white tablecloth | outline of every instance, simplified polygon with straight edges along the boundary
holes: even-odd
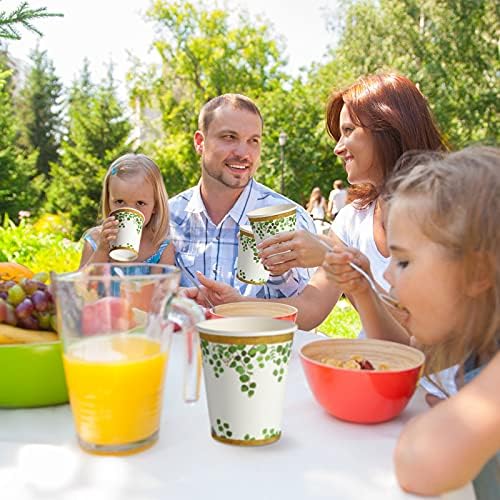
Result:
[[[310,333],[300,332],[296,335],[287,386],[282,438],[274,444],[254,448],[231,446],[216,442],[210,436],[208,415],[203,387],[200,402],[189,405],[182,403],[182,350],[179,337],[173,343],[165,390],[166,394],[159,442],[147,451],[126,457],[103,457],[86,454],[77,445],[69,406],[12,410],[0,409],[0,499],[5,500],[36,499],[59,500],[150,500],[159,499],[192,500],[202,498],[218,500],[302,500],[306,499],[381,500],[421,498],[404,493],[398,486],[393,472],[392,453],[401,427],[413,416],[427,408],[419,391],[401,416],[389,423],[374,425],[356,425],[337,420],[325,412],[313,399],[302,371],[297,351],[302,344],[319,337]],[[451,500],[474,500],[473,488],[469,485],[462,490],[442,497]]]

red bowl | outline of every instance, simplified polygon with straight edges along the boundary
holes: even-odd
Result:
[[[412,397],[417,386],[424,365],[425,357],[422,352],[414,348],[393,342],[370,339],[329,339],[310,343],[303,346],[300,352],[301,362],[311,390],[317,401],[328,413],[342,420],[359,423],[375,423],[387,421],[399,415]],[[371,362],[375,370],[350,369],[326,364],[332,360],[347,361],[352,356],[359,356]],[[385,364],[389,369],[378,370],[379,364]]]
[[[231,303],[223,304],[216,306],[209,311],[210,319],[216,319],[239,316],[266,317],[287,321],[296,322],[297,314],[297,308],[286,304],[268,301],[243,301]]]

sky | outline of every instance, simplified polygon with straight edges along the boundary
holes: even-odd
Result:
[[[130,66],[130,53],[144,61],[158,62],[157,54],[150,49],[155,36],[153,23],[145,21],[144,14],[150,4],[151,0],[27,0],[31,8],[46,7],[49,12],[64,13],[64,18],[49,18],[36,21],[36,27],[44,34],[41,38],[22,29],[22,40],[8,43],[9,52],[16,58],[27,62],[30,51],[39,43],[41,49],[46,51],[64,85],[68,86],[80,74],[85,56],[89,59],[91,74],[95,82],[105,76],[108,62],[112,60],[115,65],[115,76],[121,97],[125,96],[124,77]],[[322,60],[332,38],[326,28],[325,9],[333,9],[335,0],[227,0],[226,5],[244,7],[253,15],[262,14],[274,27],[274,32],[284,37],[287,49],[285,53],[289,61],[288,72],[296,77],[300,68]],[[0,11],[10,11],[20,4],[22,0],[0,0]]]

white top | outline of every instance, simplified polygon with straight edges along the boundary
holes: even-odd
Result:
[[[197,498],[224,500],[326,500],[409,500],[422,498],[402,492],[394,476],[393,453],[397,438],[403,426],[410,418],[427,409],[421,392],[417,392],[410,404],[398,418],[390,422],[376,425],[359,425],[340,421],[329,415],[315,402],[306,382],[297,353],[300,345],[321,338],[311,333],[300,332],[296,335],[290,363],[285,400],[282,437],[278,442],[258,448],[237,447],[215,442],[210,435],[208,412],[203,387],[200,401],[189,406],[181,401],[184,354],[181,335],[175,335],[170,357],[159,441],[151,448],[136,455],[120,457],[101,457],[88,454],[79,449],[75,438],[70,408],[66,405],[38,409],[12,410],[0,409],[0,488],[2,500],[78,500],[82,499],[109,500],[192,500]],[[471,484],[457,492],[439,497],[449,500],[474,500]]]
[[[347,189],[333,189],[329,194],[329,202],[332,202],[332,213],[336,213],[340,211],[346,205],[347,195]]]
[[[315,219],[323,220],[325,217],[325,211],[321,203],[322,202],[315,202],[315,204],[312,209],[311,212],[311,216]]]
[[[355,248],[361,251],[370,261],[372,275],[382,288],[388,291],[390,287],[387,281],[383,278],[383,274],[388,266],[390,259],[382,255],[377,248],[373,234],[373,221],[375,201],[363,209],[357,209],[351,204],[344,207],[338,214],[332,224],[332,229],[335,233],[347,246]]]

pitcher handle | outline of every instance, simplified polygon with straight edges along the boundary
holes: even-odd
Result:
[[[185,402],[194,402],[198,400],[200,391],[201,369],[201,360],[200,341],[196,326],[198,322],[205,320],[204,310],[192,300],[182,296],[174,295],[166,304],[164,312],[164,317],[177,323],[181,328],[186,341],[186,349],[184,375],[184,398]]]

